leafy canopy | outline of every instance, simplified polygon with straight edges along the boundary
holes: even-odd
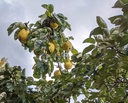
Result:
[[[67,40],[73,40],[73,37],[68,37],[64,34],[64,30],[67,29],[71,30],[70,24],[67,22],[67,18],[62,13],[54,14],[54,6],[51,4],[43,4],[42,7],[46,9],[45,13],[39,16],[39,20],[34,23],[25,22],[27,23],[18,22],[12,23],[7,30],[10,36],[14,31],[14,38],[15,40],[19,39],[18,34],[20,30],[25,29],[30,30],[30,33],[25,44],[20,43],[25,49],[31,51],[29,52],[34,52],[35,56],[32,58],[36,61],[33,67],[33,77],[25,77],[25,69],[22,69],[18,66],[10,67],[8,63],[4,66],[3,60],[6,60],[1,58],[0,67],[5,68],[0,71],[0,86],[1,86],[0,90],[1,96],[0,100],[8,103],[66,103],[70,103],[72,97],[75,103],[79,103],[76,99],[81,95],[85,96],[81,101],[81,103],[108,103],[106,102],[115,103],[128,103],[128,94],[127,90],[128,86],[128,62],[127,64],[128,58],[128,0],[119,0],[114,4],[113,8],[119,8],[122,10],[123,14],[115,16],[109,18],[110,22],[116,26],[110,29],[109,29],[107,25],[103,19],[99,16],[96,17],[96,19],[98,26],[91,31],[89,37],[84,40],[83,43],[88,43],[90,46],[85,47],[82,52],[78,52],[73,46],[69,51],[66,51],[63,46]],[[63,65],[66,60],[70,60],[72,62],[73,66],[71,70],[66,70]],[[49,42],[54,44],[55,48],[52,53],[49,50]],[[53,22],[57,24],[56,28],[51,27],[49,23]],[[56,76],[53,76],[55,70],[59,70],[60,75]],[[48,75],[52,80],[46,80]],[[30,87],[34,86],[35,88]]]

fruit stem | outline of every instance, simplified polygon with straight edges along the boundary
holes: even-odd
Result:
[[[29,21],[24,23],[27,29],[28,29],[28,25]]]

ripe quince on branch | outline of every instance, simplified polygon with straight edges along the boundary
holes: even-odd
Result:
[[[68,39],[65,44],[63,46],[64,50],[68,51],[69,52],[72,48],[72,44]]]
[[[21,29],[18,35],[19,41],[23,44],[25,44],[27,41],[28,37],[30,33],[29,29]]]
[[[72,67],[72,63],[68,58],[64,63],[64,65],[65,69],[70,70]]]

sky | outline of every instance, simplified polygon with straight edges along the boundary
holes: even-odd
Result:
[[[86,44],[82,44],[83,40],[87,38],[88,37],[90,32],[96,27],[97,27],[96,20],[96,16],[101,16],[107,23],[109,27],[110,28],[114,26],[110,24],[108,18],[112,16],[121,14],[121,13],[120,9],[113,9],[112,7],[117,0],[1,0],[0,3],[0,52],[0,58],[4,57],[8,58],[8,62],[10,63],[10,66],[19,65],[23,68],[26,68],[26,74],[27,76],[31,76],[33,71],[31,69],[34,64],[33,55],[34,57],[34,55],[23,48],[18,40],[16,42],[13,38],[14,35],[8,36],[7,31],[7,29],[11,23],[18,22],[25,22],[30,21],[30,23],[34,23],[38,20],[39,20],[38,16],[44,13],[45,11],[46,10],[41,7],[42,4],[53,4],[55,9],[54,10],[55,13],[63,13],[68,19],[68,21],[71,25],[72,31],[66,30],[65,33],[66,36],[73,36],[74,38],[72,42],[73,46],[81,52],[86,46]]]

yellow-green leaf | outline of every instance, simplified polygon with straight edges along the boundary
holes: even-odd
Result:
[[[92,38],[88,38],[84,40],[83,43],[90,43],[95,44],[95,40]]]

